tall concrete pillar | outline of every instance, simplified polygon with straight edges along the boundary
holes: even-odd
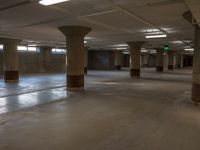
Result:
[[[173,70],[174,68],[174,52],[173,51],[169,51],[168,54],[168,68],[169,70]]]
[[[149,54],[145,53],[143,56],[143,60],[144,58],[143,62],[144,64],[143,63],[144,67],[148,67],[149,59]]]
[[[88,70],[88,48],[90,47],[85,47],[84,60],[84,73],[87,74]]]
[[[176,63],[176,67],[179,68],[183,68],[183,54],[180,52],[178,52],[176,56],[177,60]]]
[[[127,42],[128,46],[129,44],[130,50],[130,76],[133,77],[140,77],[140,58],[141,48],[144,43],[143,41],[140,41],[136,42]]]
[[[63,26],[58,29],[66,36],[67,54],[67,88],[68,90],[72,89],[83,89],[84,87],[84,58],[85,54],[84,43],[84,38],[91,30],[91,28],[78,26]]]
[[[41,46],[40,49],[40,68],[42,72],[46,72],[47,70],[47,72],[51,70],[51,53],[52,47],[46,46]]]
[[[200,103],[200,27],[196,25],[195,28],[195,36],[194,47],[195,45],[194,49],[193,66],[193,78],[192,83],[193,81],[192,96],[192,100],[196,103]]]
[[[193,70],[192,87],[192,101],[197,105],[199,102],[200,104],[200,28],[195,19],[190,11],[183,13],[183,17],[192,24],[194,25],[195,31],[194,44],[194,48],[193,65]]]
[[[183,62],[184,62],[183,59],[183,57],[184,59],[183,54],[181,54],[181,66],[179,67],[183,68],[184,67]]]
[[[7,82],[18,82],[19,80],[19,59],[17,47],[21,40],[8,38],[0,38],[0,41],[3,45],[3,49],[4,63],[4,81]]]
[[[163,66],[164,62],[163,63],[164,55],[163,57],[164,53],[162,48],[157,48],[157,52],[156,61],[156,71],[159,72],[163,72],[164,68]]]
[[[116,70],[121,70],[122,64],[122,59],[123,55],[121,51],[115,51],[115,66]]]
[[[176,57],[177,55],[176,67],[179,68],[183,68],[181,67],[182,65],[182,54],[181,53],[177,53]]]

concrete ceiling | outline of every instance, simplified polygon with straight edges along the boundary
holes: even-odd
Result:
[[[65,37],[57,28],[58,26],[67,25],[79,25],[91,27],[93,30],[85,39],[89,42],[86,44],[92,48],[104,48],[106,49],[118,44],[124,44],[128,41],[146,41],[146,47],[152,47],[161,46],[165,44],[168,44],[176,50],[181,49],[185,43],[179,41],[193,40],[193,26],[182,17],[182,14],[190,9],[194,10],[195,16],[200,23],[200,13],[198,12],[200,5],[200,0],[186,0],[187,2],[192,1],[194,3],[186,3],[182,0],[73,0],[55,5],[49,6],[43,6],[39,4],[37,0],[0,0],[0,36],[13,37],[22,39],[26,42],[44,44],[58,45],[63,46],[65,43]],[[144,38],[147,31],[151,31],[154,29],[159,30],[167,33],[168,37],[169,38],[161,39],[148,40]]]
[[[200,26],[200,1],[198,0],[185,0],[185,1],[192,13],[195,19]]]

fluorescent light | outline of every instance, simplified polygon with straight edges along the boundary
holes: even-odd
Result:
[[[65,2],[70,0],[40,0],[39,3],[46,6],[55,4]]]
[[[28,47],[36,47],[38,45],[34,44],[29,44]]]
[[[165,34],[160,34],[158,35],[148,35],[144,37],[148,39],[153,38],[164,38],[168,36]]]
[[[117,47],[127,47],[129,45],[125,44],[120,44],[116,45],[113,46]]]
[[[113,49],[120,50],[127,50],[127,48],[125,47],[117,47],[119,48],[115,48]]]
[[[186,48],[185,51],[194,51],[194,48]]]
[[[129,51],[124,51],[123,54],[130,54]]]

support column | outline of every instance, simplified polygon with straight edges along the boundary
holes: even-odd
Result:
[[[19,80],[19,59],[17,47],[21,40],[8,38],[0,38],[0,41],[3,45],[3,49],[4,63],[4,81],[7,82],[18,82]]]
[[[127,42],[128,46],[129,44],[130,50],[130,76],[133,77],[140,77],[140,58],[141,48],[144,43],[143,41],[138,41],[140,42]]]
[[[181,68],[182,60],[182,54],[181,53],[177,53],[177,59],[176,64],[176,68],[180,69]]]
[[[192,24],[193,24],[195,29],[194,33],[195,31],[194,37],[195,35],[194,40],[195,38],[194,43],[194,48],[193,65],[193,70],[192,87],[192,101],[197,105],[199,102],[200,104],[200,28],[195,19],[190,11],[188,11],[183,14],[183,16],[184,18]]]
[[[87,74],[88,70],[88,48],[90,47],[85,47],[85,51],[84,55],[85,53],[84,58],[84,73]]]
[[[145,53],[143,57],[144,61],[143,60],[144,64],[144,67],[148,67],[149,59],[149,54]]]
[[[66,36],[67,52],[67,88],[68,90],[72,89],[83,89],[84,87],[84,58],[85,54],[84,45],[84,38],[91,30],[91,28],[78,26],[63,26],[58,29]]]
[[[168,54],[168,68],[169,70],[173,70],[174,68],[174,52],[173,51],[169,51]]]
[[[47,46],[43,46],[41,47],[40,48],[40,61],[41,65],[40,63],[41,68],[40,66],[42,72],[46,72],[47,70],[47,72],[51,70],[51,53],[52,47]]]
[[[164,65],[163,61],[164,57],[163,58],[163,53],[164,53],[162,48],[157,48],[157,52],[156,61],[156,71],[159,72],[163,72],[164,68],[163,70],[163,63]]]
[[[181,54],[181,64],[180,68],[183,68],[183,54]]]
[[[192,94],[192,101],[196,103],[200,103],[200,27],[196,25],[195,28],[195,33],[194,50],[193,67],[193,78],[192,83],[193,81]]]
[[[122,58],[123,56],[121,51],[115,51],[115,66],[116,70],[121,70],[122,64]]]

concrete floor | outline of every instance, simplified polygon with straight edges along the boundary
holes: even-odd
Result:
[[[94,71],[90,72],[86,79],[86,90],[78,92],[65,92],[65,74],[29,76],[22,77],[22,81],[18,84],[6,85],[0,81],[1,92],[0,105],[1,110],[0,119],[0,150],[198,150],[200,147],[200,119],[199,115],[200,111],[199,107],[195,107],[190,101],[191,89],[191,69],[184,69],[162,73],[157,73],[152,69],[142,69],[142,79],[130,79],[129,74],[126,70],[118,72],[116,71],[106,71],[102,72]]]

